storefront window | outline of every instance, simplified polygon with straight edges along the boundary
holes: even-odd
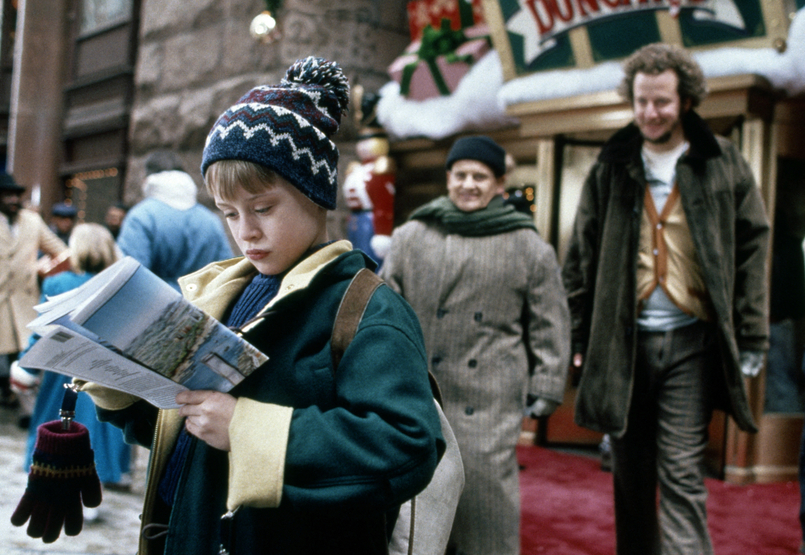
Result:
[[[66,182],[67,187],[66,196],[77,209],[80,221],[103,223],[108,208],[120,202],[119,192],[122,186],[122,175],[118,168],[110,167],[102,169],[87,171],[72,175]]]
[[[132,8],[132,0],[82,0],[81,5],[81,34],[89,33],[98,29],[114,23],[130,19]]]

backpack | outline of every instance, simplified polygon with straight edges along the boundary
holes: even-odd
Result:
[[[401,506],[388,548],[389,555],[443,555],[447,547],[457,506],[465,481],[463,465],[455,436],[441,408],[441,397],[436,380],[429,371],[429,378],[435,405],[439,414],[442,433],[447,446],[429,483],[424,490]],[[371,270],[364,268],[354,276],[343,297],[335,319],[331,344],[333,364],[336,370],[344,352],[354,336],[366,308],[375,290],[385,282]]]

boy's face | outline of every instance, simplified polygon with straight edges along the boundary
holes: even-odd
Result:
[[[268,275],[280,274],[288,269],[307,251],[314,246],[327,241],[326,210],[311,201],[284,179],[277,177],[277,181],[258,193],[251,193],[239,186],[235,190],[234,198],[224,199],[216,192],[213,196],[217,207],[222,211],[238,247],[260,273]]]

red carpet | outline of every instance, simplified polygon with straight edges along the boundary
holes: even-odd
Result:
[[[614,551],[614,524],[611,473],[601,471],[598,459],[568,454],[549,449],[530,447],[518,447],[518,457],[523,468],[521,475],[522,512],[521,533],[522,555],[612,555]],[[796,482],[739,486],[708,478],[707,485],[710,492],[708,502],[709,525],[716,555],[794,555],[798,553],[800,530],[798,521],[799,489]]]

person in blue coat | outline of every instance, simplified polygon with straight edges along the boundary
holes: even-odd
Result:
[[[69,239],[71,269],[44,279],[42,286],[42,303],[48,298],[72,290],[84,284],[98,273],[114,263],[119,258],[119,252],[110,232],[101,225],[93,223],[83,223],[75,226]],[[92,447],[95,454],[95,465],[100,481],[107,486],[125,486],[130,479],[131,446],[125,443],[123,435],[120,430],[107,423],[98,422],[94,404],[88,395],[78,395],[75,420],[86,426],[90,434]],[[39,425],[58,419],[64,393],[64,385],[70,383],[71,377],[47,371],[38,376],[38,371],[25,369],[18,366],[12,369],[12,380],[22,386],[31,386],[39,380],[39,389],[31,418],[24,462],[25,472],[30,467]],[[28,349],[38,340],[38,335],[32,335]]]
[[[228,238],[221,221],[213,212],[197,202],[197,187],[191,176],[185,172],[178,156],[169,151],[156,151],[150,155],[146,162],[146,179],[143,185],[144,200],[136,204],[125,216],[117,241],[124,255],[131,256],[178,291],[178,277],[194,272],[212,262],[231,258],[233,254]]]

